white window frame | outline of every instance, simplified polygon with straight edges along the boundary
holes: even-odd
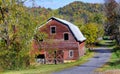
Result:
[[[73,58],[74,56],[74,51],[73,50],[69,50],[69,58]],[[71,54],[72,52],[72,56]]]
[[[56,34],[56,26],[50,26],[50,34]],[[55,27],[55,33],[52,33],[52,27]]]

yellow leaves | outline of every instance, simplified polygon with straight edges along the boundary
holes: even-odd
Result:
[[[9,51],[6,50],[2,51],[2,53],[0,53],[0,56],[6,55],[8,52]]]
[[[94,43],[96,41],[98,34],[98,28],[97,24],[93,23],[89,23],[83,27],[81,31],[82,31],[87,39],[86,43],[87,41],[88,45],[90,43]]]
[[[2,0],[0,0],[0,7],[2,4]]]

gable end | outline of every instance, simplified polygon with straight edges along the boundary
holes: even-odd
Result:
[[[53,17],[52,16],[49,20],[48,18],[48,21],[51,20],[51,19],[61,23],[66,26],[67,26],[69,30],[72,34],[76,41],[81,42],[85,41],[86,39],[82,34],[78,28],[76,27],[78,26],[72,25],[71,26],[73,27],[78,30],[76,31],[79,31],[78,34],[81,34],[81,36],[79,35],[80,36],[75,35],[76,33],[72,31],[74,30],[72,28],[71,30],[69,23],[72,24],[70,22],[66,23],[67,21],[57,18]],[[80,38],[82,39],[79,39]]]

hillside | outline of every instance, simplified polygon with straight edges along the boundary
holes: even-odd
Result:
[[[101,23],[104,21],[101,19],[105,18],[103,16],[103,5],[101,4],[95,4],[85,3],[78,1],[71,3],[69,5],[62,7],[64,8],[59,8],[58,10],[58,14],[61,15],[63,15],[65,18],[66,19],[70,21],[73,21],[74,22],[79,19],[82,20],[84,20],[84,23],[91,22]]]
[[[103,9],[103,5],[101,4],[96,4],[84,3],[79,1],[75,1],[75,2],[69,4],[63,7],[56,10],[53,10],[49,8],[48,9],[40,7],[34,8],[29,8],[30,12],[33,12],[35,15],[40,17],[42,21],[46,20],[50,17],[53,16],[57,17],[62,18],[76,24],[78,23],[85,24],[89,22],[93,22],[96,23],[101,24],[105,21],[102,19],[105,19],[103,12],[104,12]]]

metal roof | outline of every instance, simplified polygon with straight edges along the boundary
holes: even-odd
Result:
[[[72,33],[76,40],[81,42],[85,40],[86,40],[86,39],[81,32],[77,26],[65,20],[59,18],[53,17],[52,17],[48,20],[51,20],[52,19],[60,22],[67,26],[68,26],[68,27]]]

